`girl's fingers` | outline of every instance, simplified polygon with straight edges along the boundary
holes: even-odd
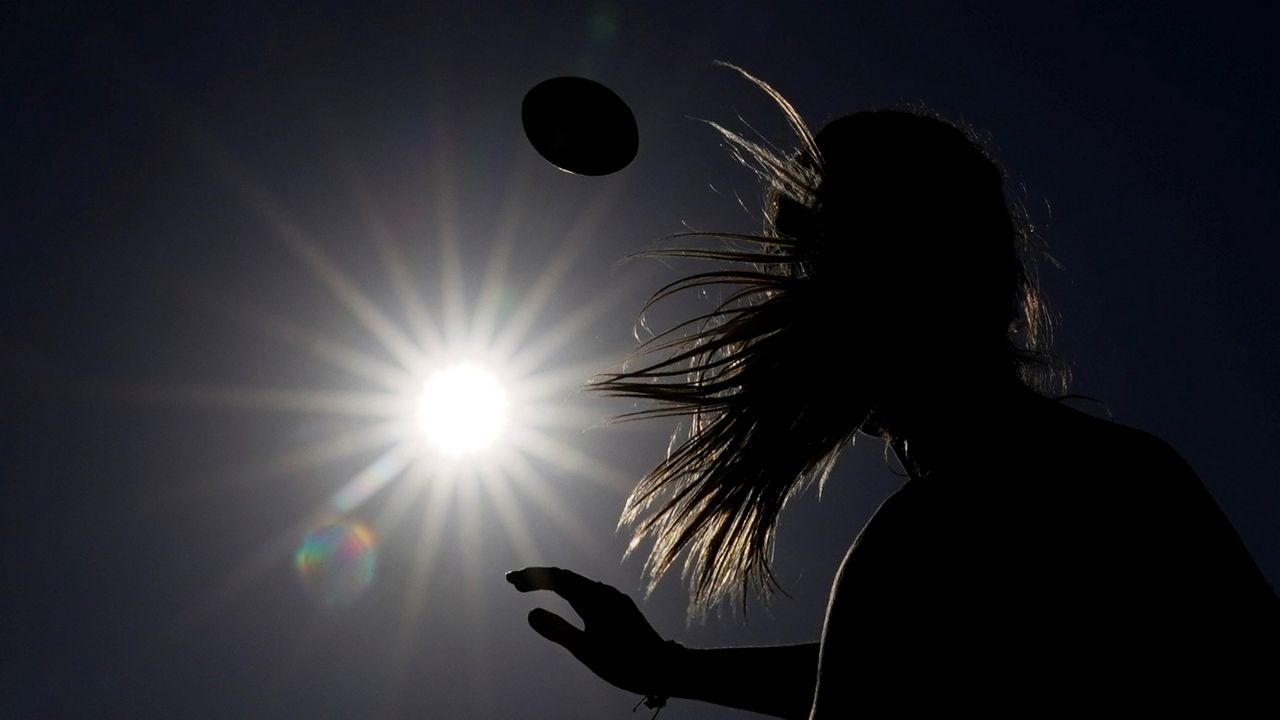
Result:
[[[547,610],[538,608],[530,611],[528,621],[531,627],[544,638],[564,647],[576,657],[582,660],[586,645],[585,635],[583,631],[575,627],[561,617]]]

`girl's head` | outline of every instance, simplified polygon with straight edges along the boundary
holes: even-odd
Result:
[[[788,159],[813,171],[813,186],[801,194],[775,182],[769,197],[766,234],[795,239],[811,257],[802,267],[815,296],[812,311],[847,320],[846,324],[829,323],[824,331],[851,349],[856,361],[847,365],[860,373],[869,393],[937,392],[964,376],[972,383],[1014,376],[1033,367],[1046,326],[1036,291],[1023,264],[1026,229],[1016,221],[1005,198],[1003,173],[966,132],[939,118],[913,111],[871,111],[852,114],[830,122],[813,138],[812,146]]]
[[[724,266],[679,280],[653,296],[652,304],[683,290],[718,285],[727,289],[720,305],[645,343],[632,361],[640,366],[603,377],[596,388],[615,395],[659,402],[633,416],[684,416],[689,421],[666,458],[640,482],[628,501],[621,521],[637,525],[631,549],[650,536],[655,541],[647,564],[652,585],[685,550],[694,610],[752,587],[766,595],[775,585],[769,564],[777,518],[786,501],[812,479],[824,480],[840,450],[872,414],[935,402],[955,402],[956,394],[1005,387],[1014,379],[1040,389],[1050,377],[1045,351],[1048,323],[1028,265],[1030,229],[1005,199],[1003,173],[966,131],[924,113],[895,111],[860,112],[837,119],[813,136],[787,101],[765,83],[742,72],[778,102],[799,138],[799,150],[784,156],[713,123],[735,154],[766,182],[765,227],[759,235],[701,234],[719,241],[718,247],[690,247],[653,253],[720,261]]]

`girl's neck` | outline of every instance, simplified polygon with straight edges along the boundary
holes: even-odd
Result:
[[[898,460],[913,479],[967,465],[970,459],[990,452],[990,441],[1007,442],[1013,440],[1026,425],[1031,416],[1047,399],[1017,380],[988,386],[985,390],[939,396],[913,403],[904,403],[888,412],[878,412],[872,419],[889,444]]]

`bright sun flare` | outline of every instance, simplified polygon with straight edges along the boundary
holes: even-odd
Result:
[[[352,340],[228,298],[212,298],[253,329],[302,350],[313,359],[350,376],[350,387],[197,386],[159,389],[164,396],[187,402],[300,415],[295,442],[246,473],[283,474],[306,480],[311,492],[328,494],[300,539],[296,528],[285,533],[304,587],[323,605],[351,603],[373,583],[380,538],[390,538],[406,519],[417,525],[416,550],[403,578],[407,592],[400,621],[407,640],[427,605],[434,564],[440,551],[468,547],[466,587],[483,588],[491,566],[477,556],[492,532],[506,538],[512,563],[530,565],[545,557],[528,514],[534,511],[591,554],[603,547],[559,497],[571,487],[549,477],[568,477],[616,495],[631,479],[580,448],[582,429],[599,424],[599,415],[571,398],[583,381],[614,358],[580,356],[581,337],[635,289],[616,284],[593,301],[549,322],[576,257],[588,247],[603,213],[595,210],[576,220],[544,267],[511,269],[512,245],[527,235],[518,211],[524,202],[517,190],[499,216],[484,271],[468,276],[462,263],[461,241],[447,194],[436,198],[438,226],[409,253],[359,187],[356,193],[367,216],[369,253],[381,259],[384,273],[373,284],[387,293],[372,295],[259,185],[230,162],[219,165],[247,201],[267,219],[271,234],[329,294],[335,302],[365,333]],[[448,164],[439,165],[441,187],[449,186]],[[409,640],[398,652],[411,655],[417,646]],[[420,275],[420,268],[438,268],[436,277]],[[391,494],[376,505],[369,501],[383,493]],[[466,291],[469,277],[475,278],[475,292]]]
[[[450,455],[460,455],[489,447],[500,432],[505,422],[507,406],[506,393],[492,374],[475,365],[460,364],[436,372],[426,384],[420,399],[418,410],[421,429],[433,446],[443,453]]]

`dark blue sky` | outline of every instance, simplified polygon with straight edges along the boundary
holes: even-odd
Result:
[[[814,125],[852,110],[922,103],[986,132],[1062,268],[1042,267],[1043,282],[1062,321],[1057,348],[1075,369],[1074,391],[1102,399],[1116,420],[1162,436],[1195,466],[1273,585],[1280,584],[1280,346],[1280,304],[1274,274],[1280,226],[1276,13],[1251,4],[1107,3],[811,3],[426,3],[371,9],[363,3],[213,4],[203,10],[50,3],[3,10],[4,192],[0,205],[0,373],[6,432],[0,442],[1,694],[15,717],[627,717],[635,698],[604,685],[524,624],[535,599],[511,592],[501,573],[528,562],[569,566],[633,592],[641,587],[640,562],[619,562],[627,540],[613,529],[628,485],[662,456],[665,426],[588,429],[621,406],[582,396],[574,387],[630,350],[632,321],[645,296],[676,271],[620,258],[687,224],[700,229],[754,229],[734,194],[751,206],[760,191],[695,117],[750,125],[785,143],[782,121],[749,85],[711,61],[738,63],[777,86]],[[377,537],[378,569],[368,590],[346,607],[323,607],[298,587],[292,554],[335,492],[382,453],[375,445],[326,462],[296,463],[303,448],[370,427],[371,419],[321,412],[305,399],[371,389],[336,347],[393,367],[396,355],[317,267],[336,267],[397,328],[414,324],[381,247],[400,249],[399,276],[424,296],[427,315],[447,316],[442,296],[461,297],[463,312],[489,301],[498,328],[529,321],[522,349],[548,343],[532,371],[560,383],[538,411],[557,418],[547,434],[559,449],[527,456],[529,482],[506,502],[492,488],[431,495],[429,481],[395,480],[351,513]],[[741,621],[727,617],[685,627],[681,582],[672,576],[644,606],[660,631],[691,645],[816,640],[833,570],[864,520],[897,482],[871,441],[844,455],[821,500],[806,494],[782,518],[776,570],[791,595]],[[520,132],[520,98],[542,78],[583,74],[610,85],[635,109],[642,137],[637,161],[613,177],[583,178],[560,174],[535,155]],[[729,718],[738,714],[677,700],[664,718]],[[560,273],[538,305],[538,279]],[[859,343],[856,315],[839,330]]]

